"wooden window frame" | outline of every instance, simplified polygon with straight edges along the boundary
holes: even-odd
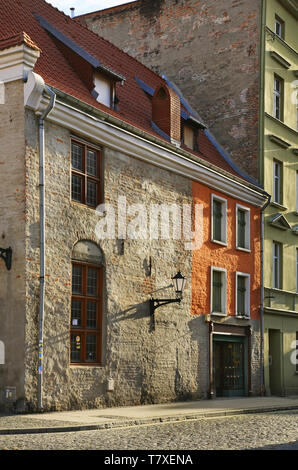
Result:
[[[70,364],[73,365],[96,366],[101,365],[102,361],[101,353],[102,343],[102,312],[103,290],[103,267],[98,265],[85,262],[76,261],[72,261],[72,274],[73,272],[73,266],[78,266],[82,267],[82,293],[72,293],[71,300],[71,312],[72,310],[72,304],[73,300],[78,300],[82,302],[82,306],[81,325],[76,327],[77,326],[72,325],[72,311],[70,315]],[[86,340],[87,334],[95,335],[97,339],[96,355],[97,359],[96,361],[88,361],[86,357]],[[89,268],[96,269],[98,273],[97,280],[97,296],[88,295],[87,288],[87,274]],[[96,302],[97,306],[96,321],[97,323],[96,328],[88,327],[86,323],[87,319],[87,302],[89,301]],[[81,361],[71,361],[71,338],[73,334],[81,337],[80,345],[81,353]]]
[[[71,138],[71,201],[77,203],[85,205],[90,208],[95,209],[101,202],[102,196],[101,192],[102,182],[102,151],[97,147],[87,143],[79,140],[80,139]],[[77,169],[72,167],[72,149],[73,143],[83,148],[82,157],[82,170]],[[87,172],[87,152],[88,148],[97,154],[97,176],[92,175]],[[73,199],[72,194],[72,177],[74,176],[80,178],[82,182],[82,195],[81,200]],[[88,203],[87,198],[87,193],[88,181],[92,181],[97,184],[96,201],[95,205]]]

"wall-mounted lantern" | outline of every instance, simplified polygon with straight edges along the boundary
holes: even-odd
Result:
[[[0,248],[0,258],[2,258],[4,260],[7,270],[9,270],[11,269],[12,259],[12,251],[11,247],[10,247],[6,249]]]
[[[153,316],[156,309],[160,307],[161,306],[172,303],[180,303],[182,299],[182,296],[184,289],[186,281],[186,278],[182,275],[180,271],[173,277],[172,276],[173,286],[175,291],[176,297],[175,299],[154,299],[152,298],[149,300],[150,304],[150,315]]]

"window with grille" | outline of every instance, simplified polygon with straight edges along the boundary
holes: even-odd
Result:
[[[213,267],[211,269],[211,313],[214,313],[222,315],[226,315],[226,270]]]
[[[241,273],[236,273],[236,315],[243,317],[250,317],[250,275]]]
[[[250,250],[250,210],[243,206],[236,204],[236,247],[239,249]]]
[[[95,208],[100,204],[101,194],[100,180],[101,164],[101,154],[100,150],[87,145],[78,141],[71,141],[71,165],[72,169],[71,180],[71,197],[73,201],[79,202],[88,206]]]
[[[70,348],[71,352],[70,357],[71,363],[86,364],[101,364],[101,348],[102,300],[102,267],[84,263],[72,262],[72,296],[71,307]]]
[[[227,241],[227,201],[224,199],[214,195],[212,195],[211,210],[212,210],[211,231],[211,237],[212,241],[221,243],[226,245]]]

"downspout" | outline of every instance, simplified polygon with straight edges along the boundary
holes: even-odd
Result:
[[[43,408],[42,392],[43,388],[43,341],[44,319],[45,289],[45,169],[44,165],[45,155],[44,121],[55,105],[56,95],[49,87],[46,87],[46,91],[50,96],[50,100],[49,104],[43,113],[39,118],[39,177],[40,199],[40,301],[39,324],[38,373],[38,408],[41,412]]]
[[[264,350],[263,352],[264,346],[264,212],[267,207],[271,201],[271,197],[268,193],[268,199],[261,209],[261,283],[260,316],[260,395],[264,397]]]
[[[264,123],[265,101],[265,69],[266,35],[266,22],[267,0],[262,0],[261,14],[260,52],[260,72],[259,95],[259,160],[260,164],[259,169],[259,180],[264,185],[265,176],[264,171]],[[263,396],[265,392],[264,387],[264,212],[271,200],[271,196],[268,194],[268,199],[261,209],[261,281],[260,326],[260,395]]]

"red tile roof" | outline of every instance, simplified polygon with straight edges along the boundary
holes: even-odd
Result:
[[[136,81],[136,76],[154,90],[158,85],[166,83],[161,77],[135,59],[119,49],[108,41],[89,30],[78,20],[73,20],[43,0],[0,0],[0,49],[4,44],[8,47],[24,42],[41,50],[40,56],[36,63],[34,71],[42,76],[46,83],[96,108],[101,109],[149,133],[162,139],[152,128],[152,113],[151,100]],[[60,32],[88,54],[110,69],[126,78],[123,86],[118,82],[116,86],[116,93],[119,100],[119,111],[115,111],[97,102],[90,92],[82,78],[82,74],[75,70],[74,65],[69,59],[58,44],[56,39],[40,24],[36,15],[43,18],[53,27]],[[222,169],[240,177],[239,173],[232,168],[203,133],[201,133],[202,152],[196,152],[197,155]]]

